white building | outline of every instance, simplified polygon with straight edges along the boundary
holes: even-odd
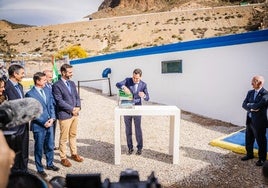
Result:
[[[102,77],[102,73],[105,68],[111,68],[111,72],[110,76],[112,93],[117,94],[116,82],[123,80],[126,77],[131,77],[133,69],[140,67],[143,71],[142,79],[147,83],[151,101],[168,105],[175,105],[180,109],[208,117],[232,123],[241,126],[245,124],[246,113],[241,106],[248,90],[251,89],[251,80],[254,75],[262,75],[266,78],[265,88],[268,89],[268,29],[246,33],[182,42],[160,46],[120,52],[70,61],[73,66],[75,71],[74,78],[76,81],[97,79]],[[103,82],[82,83],[87,86],[103,89]],[[174,66],[180,65],[180,62],[182,66],[178,68],[176,73],[162,73],[163,69],[170,71],[174,71]],[[162,62],[172,60],[178,61],[170,65]]]

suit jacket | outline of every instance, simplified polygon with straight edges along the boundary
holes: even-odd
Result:
[[[46,101],[44,101],[44,100],[40,94],[36,89],[34,86],[32,89],[27,92],[25,96],[34,98],[38,100],[42,106],[43,110],[43,113],[37,118],[31,121],[31,131],[36,132],[45,131],[43,130],[48,129],[43,125],[48,121],[46,120],[52,119],[50,118],[56,119],[54,106],[53,103],[53,97],[51,92],[45,86],[43,89],[46,96]]]
[[[20,99],[21,97],[17,91],[13,84],[10,80],[8,80],[5,85],[5,92],[4,92],[7,99],[7,100],[11,100]],[[19,83],[18,82],[19,88],[24,98],[23,86]]]
[[[132,78],[126,78],[126,79],[120,82],[116,83],[116,87],[121,90],[122,86],[126,86],[131,92],[133,95],[133,97],[135,105],[141,105],[142,103],[141,97],[137,94],[140,92],[144,92],[146,96],[144,99],[144,100],[148,101],[149,99],[149,94],[147,88],[147,84],[141,80],[140,81],[138,85],[137,91],[135,93],[135,83],[134,83]]]
[[[62,79],[61,79],[54,83],[52,87],[52,91],[54,98],[56,102],[56,108],[57,118],[61,120],[68,119],[69,119],[73,116],[72,113],[74,107],[79,107],[80,109],[81,105],[80,98],[76,89],[76,86],[74,82],[70,80],[69,81],[71,89],[71,94],[69,91],[65,83]]]
[[[5,89],[4,94],[7,100],[12,100],[21,99],[21,97],[17,90],[14,86],[12,82],[9,80],[8,79],[5,85]],[[26,132],[26,126],[28,126],[28,123],[26,123],[26,124],[14,127],[9,129],[9,131],[13,131],[16,133],[14,134],[20,135],[24,133],[25,130]],[[20,91],[21,91],[22,97],[24,97],[23,86],[19,83],[18,83]]]
[[[249,113],[251,113],[251,119],[253,126],[258,127],[268,127],[267,114],[268,96],[268,91],[263,88],[261,88],[256,97],[254,101],[254,96],[255,90],[252,90],[248,91],[247,95],[244,101],[243,102],[242,106],[246,111],[247,109],[247,115],[246,124],[249,125],[250,121]],[[251,109],[255,110],[259,110],[257,111],[250,111]]]
[[[53,84],[49,84],[47,83],[45,87],[45,88],[49,90],[52,96],[53,100],[53,104],[56,105],[56,103],[54,97],[52,93],[52,88]]]

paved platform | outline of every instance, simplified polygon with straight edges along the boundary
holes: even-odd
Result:
[[[230,150],[234,152],[242,154],[246,154],[245,145],[245,128],[242,129],[226,136],[225,136],[215,139],[210,142],[210,145],[219,147]],[[254,156],[257,157],[258,147],[258,146],[255,140],[254,147]],[[266,136],[268,139],[268,131],[267,129]],[[267,150],[268,152],[268,149]]]

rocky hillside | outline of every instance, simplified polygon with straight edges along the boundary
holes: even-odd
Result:
[[[238,0],[104,0],[100,6],[97,12],[88,16],[95,19],[97,18],[101,18],[115,16],[123,16],[136,14],[140,14],[158,12],[163,12],[176,10],[180,9],[180,10],[184,9],[195,8],[215,7],[224,6],[231,6],[250,3],[252,4],[257,3],[264,3],[266,0],[248,0],[244,1]]]
[[[13,29],[10,24],[0,21],[0,53],[4,54],[4,58],[8,61],[13,60],[28,60],[38,58],[34,56],[19,57],[21,53],[37,54],[42,54],[42,60],[51,60],[51,55],[62,49],[71,45],[79,45],[87,51],[89,56],[125,50],[166,44],[183,41],[226,35],[234,33],[241,33],[259,29],[266,27],[263,21],[266,14],[267,17],[267,4],[260,4],[240,6],[221,6],[219,7],[209,6],[209,0],[205,6],[204,1],[190,1],[184,0],[180,7],[173,6],[172,10],[164,12],[159,12],[133,15],[127,16],[103,18],[95,18],[88,21],[38,27],[26,27]],[[146,8],[145,4],[139,5],[133,0],[121,0],[118,5],[113,1],[114,10],[119,7],[139,7],[142,11],[142,7]],[[162,0],[143,0],[148,4],[147,9],[153,10],[156,5]],[[101,4],[102,9],[98,11],[99,15],[104,11],[111,8],[104,8],[104,4]],[[174,0],[166,1],[165,3],[178,2]],[[117,13],[121,12],[118,9]]]

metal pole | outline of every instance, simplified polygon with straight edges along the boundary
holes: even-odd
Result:
[[[109,89],[109,90],[110,95],[108,96],[112,96],[111,89],[110,78],[108,76]]]
[[[78,95],[80,99],[80,81],[78,81]]]

